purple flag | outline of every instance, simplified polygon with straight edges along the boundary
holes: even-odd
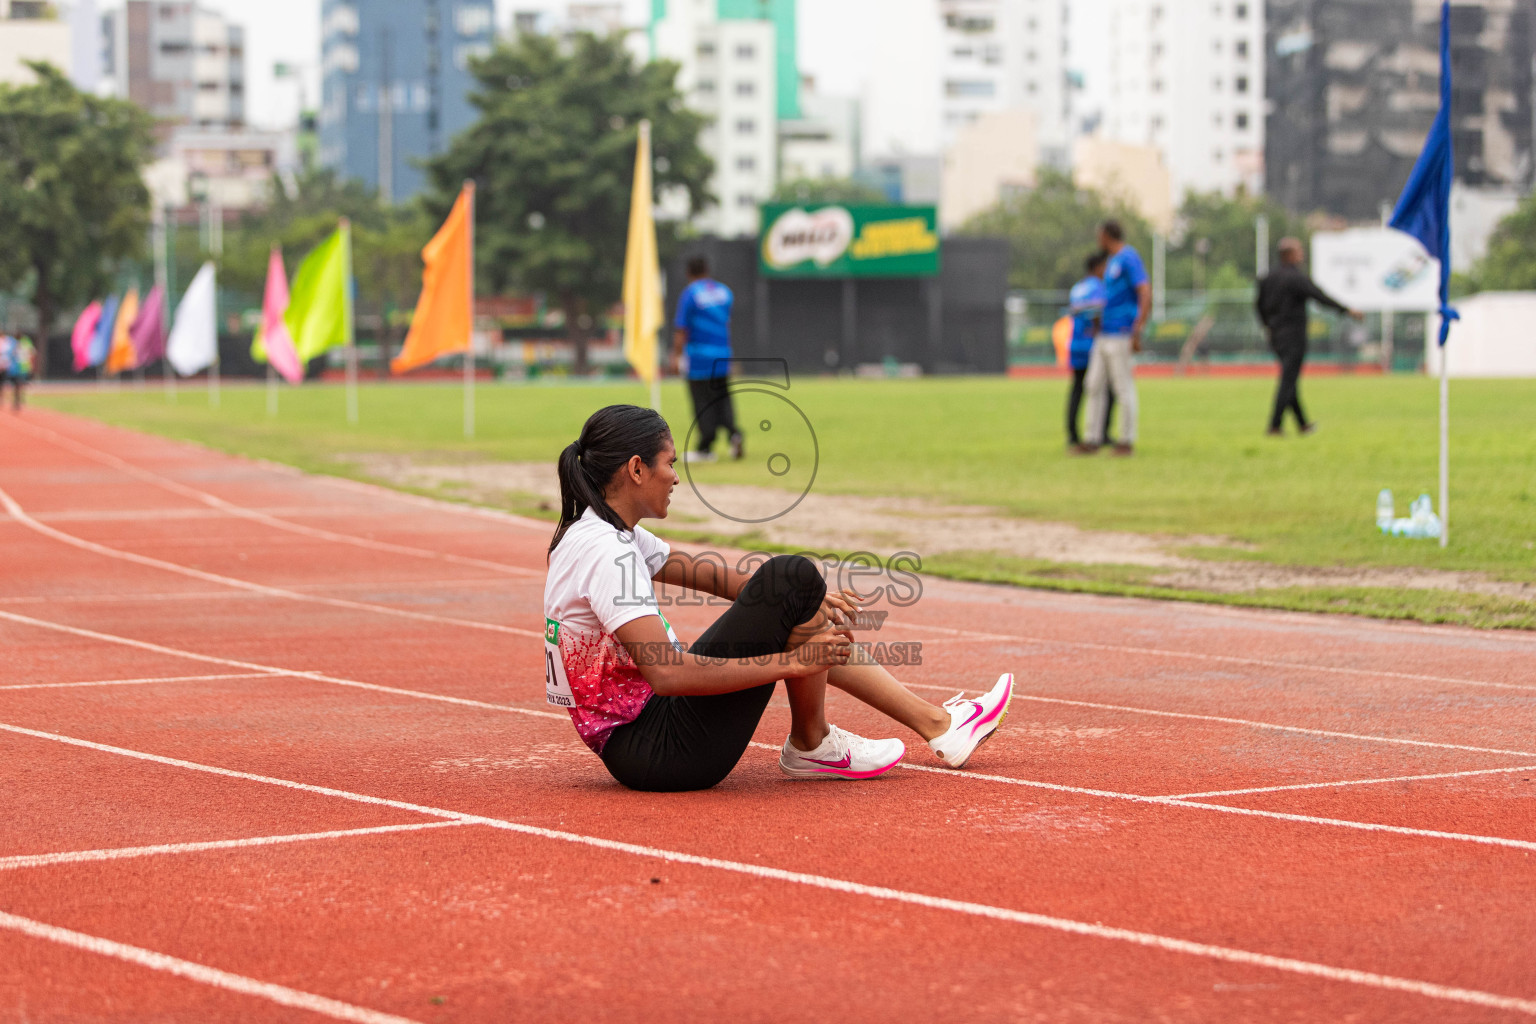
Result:
[[[161,286],[157,283],[151,290],[129,330],[130,340],[136,354],[135,367],[143,367],[161,358],[165,351],[165,296]]]

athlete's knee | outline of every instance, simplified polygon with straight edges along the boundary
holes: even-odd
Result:
[[[826,594],[827,586],[815,562],[801,555],[781,554],[772,556],[757,569],[748,585],[758,599],[783,605],[796,614],[795,622],[805,621],[820,605]]]

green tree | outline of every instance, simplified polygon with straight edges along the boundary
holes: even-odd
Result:
[[[0,233],[0,281],[0,286],[28,295],[40,318],[36,373],[41,377],[48,371],[48,337],[59,312],[104,291],[118,263],[143,254],[147,239],[149,196],[140,171],[150,157],[153,142],[149,115],[130,102],[96,97],[77,90],[61,72],[47,64],[31,63],[37,82],[22,86],[0,85]]]
[[[835,178],[799,179],[781,182],[770,197],[770,201],[788,203],[835,203],[877,205],[886,205],[889,201],[885,194],[878,189],[853,179]]]
[[[1175,232],[1179,244],[1168,246],[1166,276],[1169,289],[1207,289],[1251,285],[1257,274],[1256,252],[1257,218],[1263,214],[1269,221],[1270,265],[1275,263],[1273,248],[1283,236],[1296,236],[1309,248],[1311,233],[1304,220],[1266,196],[1251,196],[1240,190],[1234,197],[1216,193],[1188,193],[1180,207]]]
[[[433,188],[426,205],[435,219],[445,215],[465,179],[476,180],[476,256],[479,281],[494,290],[514,288],[546,292],[564,310],[567,334],[575,344],[577,372],[586,370],[586,340],[594,317],[619,299],[638,126],[642,118],[651,120],[655,190],[685,197],[689,213],[705,207],[712,164],[696,143],[705,119],[687,109],[675,86],[676,64],[657,62],[637,67],[618,36],[603,38],[581,33],[567,42],[526,33],[470,65],[478,86],[470,98],[481,113],[477,122],[454,139],[448,151],[427,165]],[[674,224],[660,221],[658,241],[665,255],[676,238]]]
[[[1082,276],[1085,257],[1097,247],[1096,228],[1106,219],[1119,219],[1127,231],[1127,240],[1149,258],[1151,231],[1143,217],[1117,197],[1108,197],[1075,184],[1070,174],[1042,167],[1035,187],[1009,198],[972,218],[959,231],[963,234],[1007,237],[1012,244],[1011,285],[1018,288],[1066,290]]]
[[[1464,281],[1469,290],[1536,290],[1536,194],[1525,196],[1514,210],[1500,221],[1490,238],[1486,253],[1471,269]]]

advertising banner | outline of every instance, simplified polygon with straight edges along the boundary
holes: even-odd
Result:
[[[1389,228],[1361,228],[1334,232],[1313,233],[1310,273],[1316,283],[1326,292],[1347,306],[1364,311],[1432,311],[1438,308],[1438,264],[1411,235]]]
[[[896,206],[768,203],[761,207],[760,270],[765,277],[792,278],[898,277],[935,277],[940,271],[940,247],[935,206]]]

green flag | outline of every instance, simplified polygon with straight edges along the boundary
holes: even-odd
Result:
[[[295,273],[290,290],[288,306],[283,318],[292,337],[296,353],[301,362],[306,362],[332,348],[349,345],[352,337],[350,289],[351,267],[350,228],[344,222],[336,231],[306,256]],[[258,330],[251,349],[253,358],[265,363],[266,355],[262,332]]]

